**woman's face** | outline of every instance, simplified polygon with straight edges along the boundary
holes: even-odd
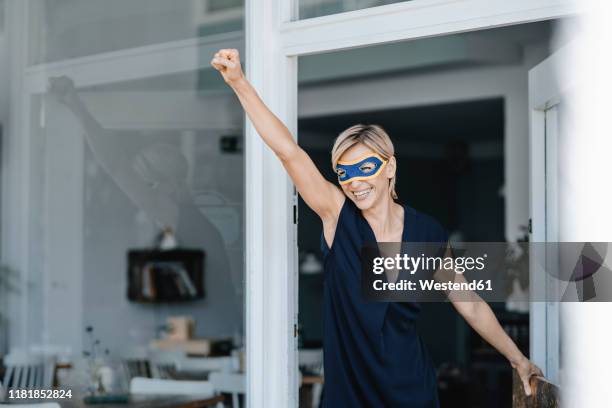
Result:
[[[359,209],[365,210],[370,208],[383,199],[390,196],[389,189],[389,181],[395,174],[395,158],[392,157],[386,164],[382,170],[374,177],[364,180],[353,180],[340,185],[346,196],[354,202]],[[359,142],[346,151],[340,158],[340,162],[350,162],[372,155],[377,155],[369,148]],[[366,165],[363,170],[368,171],[369,167]]]

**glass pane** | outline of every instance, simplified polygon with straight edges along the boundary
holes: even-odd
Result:
[[[45,352],[73,366],[58,373],[60,386],[72,389],[77,399],[87,391],[126,392],[130,376],[206,380],[212,364],[215,370],[240,372],[244,346],[244,173],[243,110],[218,73],[207,66],[212,55],[197,55],[203,51],[195,44],[179,44],[183,53],[193,52],[198,58],[165,59],[160,70],[169,74],[144,77],[148,55],[133,47],[164,45],[159,53],[173,55],[173,41],[206,36],[214,49],[228,45],[215,42],[213,34],[242,28],[243,1],[48,0],[31,2],[29,31],[30,63],[60,62],[53,65],[54,75],[46,81],[45,65],[32,74],[12,73],[26,84],[19,98],[10,99],[10,107],[22,121],[15,125],[16,132],[4,133],[2,146],[17,151],[21,160],[2,163],[18,179],[6,187],[12,197],[14,188],[26,213],[22,218],[3,217],[1,222],[28,238],[9,248],[0,270],[0,358],[16,347],[35,355]],[[124,50],[112,59],[113,70],[106,69],[109,58],[96,58],[101,53]],[[0,112],[0,129],[5,129],[9,106]],[[9,81],[0,60],[1,84]],[[87,65],[69,59],[92,56]],[[135,72],[128,81],[121,72]],[[86,85],[91,78],[97,78],[94,85]],[[80,75],[76,85],[71,75]],[[43,83],[43,90],[32,85]]]
[[[243,18],[244,0],[219,1],[215,0],[72,0],[36,0],[31,2],[29,17],[30,36],[29,53],[30,64],[36,64],[143,46],[172,41],[194,38],[235,31],[243,30]]]
[[[299,0],[299,15],[300,19],[304,19],[334,14],[362,9],[379,6],[407,1],[410,0]]]

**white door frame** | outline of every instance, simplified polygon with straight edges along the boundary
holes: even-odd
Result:
[[[286,407],[297,406],[298,379],[297,372],[297,230],[294,217],[297,212],[295,193],[290,181],[280,163],[274,155],[264,144],[251,123],[247,121],[245,128],[246,146],[246,258],[247,314],[246,349],[248,370],[246,399],[248,407]],[[294,136],[297,129],[297,58],[286,58],[282,52],[278,28],[279,22],[290,21],[296,13],[290,1],[278,0],[258,0],[246,2],[246,44],[247,76],[267,104],[287,125]]]
[[[485,0],[418,0],[293,22],[298,6],[297,0],[247,0],[246,33],[249,65],[247,75],[264,100],[294,134],[297,127],[297,57],[315,53],[329,52],[390,42],[436,36],[556,18],[574,14],[578,11],[571,0],[521,0],[512,2]],[[247,148],[247,333],[248,364],[252,367],[247,382],[247,402],[250,407],[280,406],[297,407],[296,325],[297,321],[297,249],[294,243],[295,232],[292,206],[295,201],[294,191],[285,172],[276,159],[264,146],[251,124],[246,126]]]
[[[563,82],[559,80],[559,68],[564,66],[572,54],[576,55],[572,49],[576,45],[570,44],[557,51],[529,71],[530,150],[530,192],[531,242],[559,242],[559,224],[558,203],[554,202],[547,205],[547,195],[556,195],[558,191],[558,176],[555,171],[558,167],[558,141],[550,135],[557,135],[558,113],[555,108],[564,96],[577,87],[572,78],[564,77]],[[558,302],[544,301],[549,299],[537,299],[542,301],[530,302],[530,346],[531,358],[544,372],[548,379],[556,383],[560,383],[559,362],[560,343],[559,316],[560,310]],[[546,274],[538,274],[530,273],[530,290],[539,297],[546,296],[550,293],[556,293],[552,285],[558,284],[555,280],[547,278]],[[531,272],[541,269],[532,264]],[[556,260],[547,258],[547,262]]]
[[[297,21],[281,23],[280,35],[282,39],[283,51],[286,56],[298,56],[406,40],[450,34],[557,18],[576,13],[577,7],[572,0],[519,0],[511,2],[492,0],[413,0],[383,6]]]

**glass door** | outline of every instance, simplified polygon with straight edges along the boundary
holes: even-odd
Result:
[[[195,355],[204,359],[216,354],[232,360],[227,368],[240,372],[245,343],[245,257],[244,128],[241,108],[209,64],[210,56],[221,47],[244,48],[243,1],[222,4],[189,0],[169,1],[33,1],[6,2],[12,41],[10,58],[13,68],[10,126],[3,136],[3,154],[13,158],[7,165],[3,226],[4,259],[19,276],[19,287],[13,294],[10,348],[50,352],[74,366],[77,384],[86,374],[80,361],[99,358],[125,361],[137,358],[149,361],[176,351],[172,371]],[[203,380],[206,368],[195,365],[192,371]]]

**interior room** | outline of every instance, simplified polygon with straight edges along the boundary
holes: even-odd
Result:
[[[528,146],[528,112],[519,108],[527,103],[527,72],[554,51],[552,21],[464,34],[299,58],[299,112],[298,139],[328,180],[337,182],[329,157],[335,136],[357,123],[381,125],[393,139],[398,166],[396,188],[400,201],[439,220],[454,242],[498,242],[527,240],[529,219],[527,158]],[[449,303],[423,303],[418,323],[419,332],[431,354],[437,369],[441,407],[466,407],[511,406],[512,371],[505,359],[475,333]],[[300,199],[298,231],[300,255],[300,345],[306,349],[321,347],[323,288],[321,241],[321,224],[317,216]],[[508,292],[509,302],[491,304],[502,326],[525,353],[529,354],[529,308],[526,302],[517,307],[511,300],[516,294]]]
[[[237,405],[245,399],[244,204],[244,144],[242,112],[211,68],[200,65],[197,44],[220,34],[230,46],[243,40],[243,2],[232,2],[221,19],[195,1],[49,1],[28,1],[26,7],[1,1],[0,60],[0,117],[4,130],[9,121],[22,129],[12,134],[29,134],[26,157],[12,179],[4,169],[13,155],[3,154],[3,180],[13,180],[26,188],[28,210],[20,217],[3,214],[2,222],[21,219],[28,235],[4,245],[0,283],[0,382],[8,391],[26,385],[41,388],[57,387],[74,390],[76,398],[133,393],[181,393],[196,403]],[[18,58],[28,68],[23,81],[36,88],[22,99],[31,113],[26,121],[15,120],[16,96],[23,93],[10,86],[9,72],[19,72]],[[25,13],[28,27],[5,24],[6,14]],[[30,371],[42,369],[43,376],[36,384],[25,383]],[[4,139],[3,148],[25,139]],[[11,267],[10,253],[20,253]],[[28,39],[13,36],[26,30]],[[184,50],[181,59],[171,52]]]

